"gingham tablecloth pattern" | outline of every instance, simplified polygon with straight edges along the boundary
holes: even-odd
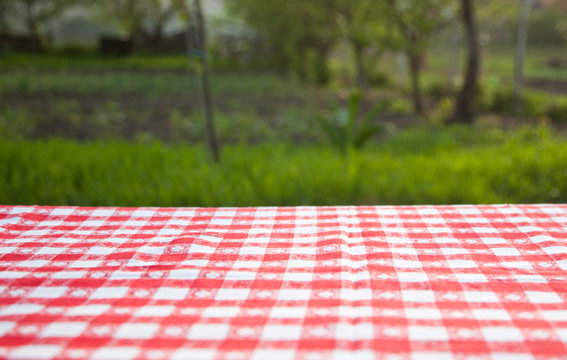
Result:
[[[0,357],[17,359],[301,359],[492,359],[567,359],[567,205],[524,205],[512,206],[321,207],[273,208],[103,208],[57,207],[0,207]]]

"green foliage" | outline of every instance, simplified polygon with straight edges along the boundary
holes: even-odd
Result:
[[[151,97],[171,95],[195,96],[195,74],[188,71],[130,71],[133,69],[121,69],[110,71],[65,71],[61,69],[50,71],[27,69],[14,69],[7,72],[0,72],[0,95],[17,95],[24,96],[39,95],[43,96],[72,94],[76,96],[93,96],[100,95],[107,96],[134,95]],[[268,93],[276,97],[293,95],[300,96],[306,91],[297,82],[285,80],[273,73],[259,72],[251,76],[244,73],[224,73],[212,74],[211,78],[213,95],[218,96],[241,96],[245,94],[249,96],[260,96]]]
[[[2,0],[1,8],[8,16],[4,19],[0,18],[0,20],[7,22],[7,27],[18,26],[25,25],[29,36],[34,36],[41,37],[44,28],[51,21],[58,17],[68,8],[78,2],[78,0],[51,0],[47,1],[43,0]],[[21,19],[21,21],[14,21],[14,19]],[[4,24],[0,26],[6,26]]]
[[[291,68],[304,80],[314,80],[319,83],[327,82],[329,76],[327,60],[329,54],[338,38],[338,32],[336,26],[336,14],[326,0],[313,0],[309,1],[297,0],[232,0],[227,3],[230,11],[245,20],[263,36],[267,43],[267,47],[278,55],[282,59],[282,63]]]
[[[191,70],[193,65],[191,64],[186,55],[155,56],[143,55],[135,55],[127,57],[119,57],[113,58],[95,56],[94,51],[89,55],[85,49],[85,53],[65,54],[64,48],[56,48],[51,52],[37,56],[26,54],[17,54],[3,55],[3,57],[0,69],[4,70],[31,71],[115,71],[123,70],[150,71],[154,71],[159,70],[164,72],[171,71]]]
[[[551,11],[536,11],[532,14],[530,22],[530,43],[560,46],[562,46],[567,38],[567,28],[563,28],[567,23],[565,19],[567,15],[567,6],[563,5],[565,1],[561,0],[557,2],[556,8]],[[560,9],[559,6],[563,6],[563,10]]]
[[[456,2],[451,0],[395,0],[387,2],[385,9],[387,22],[394,30],[389,37],[390,46],[404,51],[408,54],[417,55],[421,54],[427,47],[432,35],[437,32],[450,23],[450,21],[456,16],[457,6]]]
[[[521,101],[520,111],[518,115],[536,119],[546,117],[557,123],[565,123],[567,120],[567,98],[563,97],[553,97],[546,93],[532,90],[524,90]],[[482,101],[482,106],[489,111],[499,114],[516,115],[514,112],[515,106],[514,94],[510,89],[500,88],[487,94]]]
[[[355,91],[350,95],[347,107],[338,109],[335,113],[333,117],[324,117],[322,116],[318,118],[322,128],[325,132],[334,146],[344,155],[349,154],[355,149],[361,149],[375,134],[385,131],[385,126],[373,124],[374,119],[387,107],[388,103],[384,101],[375,107],[359,121],[358,115],[361,98],[361,93]]]
[[[554,102],[548,109],[547,116],[552,120],[557,123],[563,124],[567,124],[567,98],[561,98]]]
[[[156,32],[151,36],[160,36],[168,22],[173,19],[176,14],[181,13],[185,14],[186,9],[183,0],[98,0],[90,2],[93,12],[99,19],[107,24],[113,24],[121,31],[123,36],[130,38],[138,36],[149,28]]]
[[[231,206],[288,205],[501,203],[567,202],[567,143],[560,138],[553,137],[547,128],[524,128],[510,132],[466,127],[423,127],[404,131],[387,139],[380,144],[352,154],[348,162],[331,148],[274,144],[249,147],[239,146],[225,146],[222,164],[211,164],[202,146],[169,146],[157,142],[129,143],[112,141],[84,143],[60,140],[36,141],[0,140],[0,204],[29,204],[111,206]]]
[[[29,112],[24,109],[14,109],[9,108],[0,110],[0,138],[13,139],[24,139],[32,136],[37,122],[33,116]]]

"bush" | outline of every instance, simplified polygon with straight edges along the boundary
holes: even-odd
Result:
[[[387,102],[382,102],[359,120],[358,115],[359,107],[362,95],[358,92],[353,92],[349,98],[348,107],[336,110],[332,117],[319,117],[320,124],[334,146],[345,155],[350,153],[352,150],[361,148],[376,134],[385,131],[385,127],[381,125],[372,124],[375,118],[385,109],[388,104]]]
[[[521,102],[520,112],[519,115],[535,118],[546,116],[551,103],[548,94],[531,91],[524,91]],[[498,89],[488,96],[488,101],[483,104],[490,111],[501,114],[515,115],[515,98],[512,90],[506,89]]]
[[[442,99],[446,97],[451,96],[453,92],[451,90],[447,84],[443,83],[434,83],[428,87],[426,91],[432,97],[437,100]]]
[[[567,124],[567,98],[563,98],[558,100],[549,107],[547,115],[553,121],[560,124]]]
[[[368,80],[368,85],[379,88],[386,88],[391,86],[392,82],[390,78],[386,73],[382,71],[375,70],[373,71],[369,71]]]

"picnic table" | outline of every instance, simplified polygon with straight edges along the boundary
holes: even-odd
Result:
[[[0,358],[21,359],[370,359],[476,359],[567,359],[567,205],[497,205],[493,206],[458,206],[211,208],[107,208],[20,206],[0,206]]]

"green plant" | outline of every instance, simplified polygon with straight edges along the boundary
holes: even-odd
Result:
[[[532,203],[567,201],[567,144],[560,135],[545,127],[525,127],[513,130],[504,130],[466,126],[422,126],[403,130],[352,154],[347,164],[342,155],[330,147],[276,142],[253,146],[227,145],[223,147],[223,164],[211,164],[202,145],[168,145],[140,135],[135,143],[109,139],[91,142],[80,142],[57,139],[37,141],[0,140],[0,204],[21,204],[105,206],[260,206],[366,204]]]
[[[549,107],[548,112],[548,117],[553,121],[557,123],[563,124],[567,124],[567,98],[561,98],[555,102]]]
[[[522,97],[519,115],[525,116],[533,118],[538,118],[546,115],[551,104],[548,94],[535,91],[524,91]],[[512,89],[500,89],[496,90],[489,96],[487,101],[483,104],[491,111],[501,114],[515,114],[515,99]]]
[[[343,107],[336,110],[333,116],[329,117],[319,116],[318,120],[333,145],[343,154],[347,154],[354,149],[360,149],[375,135],[386,130],[384,124],[373,124],[372,122],[378,114],[384,111],[388,104],[386,101],[382,101],[359,120],[358,117],[358,112],[361,100],[361,93],[357,91],[350,94],[347,107]]]
[[[37,119],[31,116],[31,114],[25,109],[12,109],[8,108],[6,109],[0,109],[0,138],[11,139],[21,139],[26,138],[32,135],[37,125]]]

